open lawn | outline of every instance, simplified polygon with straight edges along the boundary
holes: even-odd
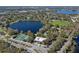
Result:
[[[66,21],[62,20],[55,20],[57,21],[50,22],[50,24],[55,26],[64,27],[71,26],[71,22]]]
[[[0,32],[4,32],[5,31],[1,28],[0,27]]]

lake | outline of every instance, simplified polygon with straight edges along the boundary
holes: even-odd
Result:
[[[67,10],[63,9],[61,10],[57,10],[57,12],[55,13],[62,14],[79,14],[79,10]]]
[[[75,41],[77,44],[75,48],[75,53],[79,53],[79,36],[76,36]]]
[[[76,36],[75,40],[77,44],[78,42],[79,44],[79,36]]]
[[[30,30],[33,34],[34,33],[38,32],[41,27],[42,29],[43,24],[39,21],[20,21],[16,22],[12,24],[9,25],[10,28],[16,30],[18,30],[20,32],[21,31],[26,32]]]

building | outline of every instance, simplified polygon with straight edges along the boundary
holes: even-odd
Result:
[[[73,16],[75,17],[71,17],[72,22],[77,22],[79,17],[79,16]]]
[[[30,36],[20,33],[21,34],[17,35],[18,36],[14,39],[16,40],[25,41],[26,42],[30,42],[32,40]]]
[[[40,37],[36,37],[34,40],[35,42],[42,43],[46,40],[48,39],[46,38]]]

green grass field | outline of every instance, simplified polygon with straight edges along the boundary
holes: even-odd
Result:
[[[4,32],[4,30],[0,28],[0,32]]]
[[[64,27],[71,26],[71,22],[66,21],[62,20],[55,20],[57,21],[50,22],[50,24],[55,26]]]

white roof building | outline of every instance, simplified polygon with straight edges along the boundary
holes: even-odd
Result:
[[[74,23],[75,22],[78,20],[79,16],[73,16],[75,17],[71,17],[71,19]]]
[[[46,40],[47,38],[40,37],[36,37],[34,41],[38,42],[42,42]]]

